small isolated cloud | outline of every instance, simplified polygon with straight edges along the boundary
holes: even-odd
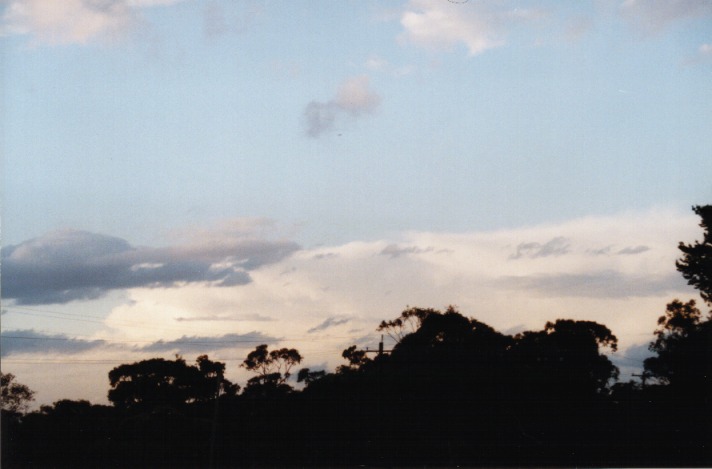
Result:
[[[183,336],[177,339],[168,341],[160,340],[139,349],[143,352],[159,352],[176,351],[181,354],[191,354],[224,349],[248,349],[253,348],[260,344],[272,344],[278,342],[278,338],[263,334],[262,332],[253,331],[253,332],[242,334],[231,333],[220,336]]]
[[[534,258],[554,256],[559,256],[569,253],[570,242],[565,237],[556,237],[545,243],[532,242],[526,243],[520,243],[517,247],[516,253],[511,255],[509,259],[519,259],[524,257],[529,258]]]
[[[142,22],[140,10],[144,8],[169,5],[183,0],[55,0],[8,0],[2,15],[2,35],[31,35],[35,43],[43,43],[52,45],[85,44],[95,40],[121,36]]]
[[[696,51],[685,63],[689,64],[693,64],[704,63],[712,61],[712,44],[708,43],[702,43]]]
[[[243,237],[214,239],[201,243],[163,248],[133,247],[124,239],[82,231],[68,230],[53,233],[15,245],[3,247],[1,251],[3,271],[3,298],[15,300],[17,304],[37,304],[64,303],[75,300],[93,299],[101,297],[111,290],[141,287],[169,287],[179,283],[204,282],[214,286],[225,287],[247,284],[251,281],[249,271],[282,259],[299,249],[295,243],[284,241],[268,241]]]
[[[105,341],[101,340],[86,340],[71,338],[63,334],[44,334],[31,329],[17,330],[3,331],[0,335],[0,356],[3,357],[25,353],[58,354],[74,354],[105,346]]]
[[[409,254],[416,254],[428,252],[434,251],[432,247],[424,248],[420,248],[416,246],[412,246],[402,247],[397,244],[393,243],[385,247],[380,253],[380,255],[387,256],[393,259]]]
[[[382,70],[390,64],[386,60],[378,56],[369,56],[364,65],[371,70]]]
[[[544,15],[540,10],[517,8],[508,8],[501,2],[454,2],[435,0],[411,0],[402,15],[400,21],[404,31],[399,38],[401,41],[432,49],[449,49],[458,44],[465,45],[471,57],[490,49],[502,46],[506,43],[505,38],[508,30],[516,23],[536,20]]]
[[[330,317],[318,325],[307,330],[308,333],[312,333],[322,331],[329,328],[344,324],[349,322],[351,320],[348,318],[344,318]]]
[[[353,118],[358,118],[375,112],[381,101],[381,97],[370,89],[368,76],[363,75],[351,78],[342,83],[334,98],[326,102],[313,101],[308,104],[304,112],[308,136],[316,138],[329,131],[333,128],[337,120],[344,116],[349,116]]]
[[[624,0],[621,5],[620,10],[623,17],[637,28],[647,34],[658,34],[674,23],[684,20],[707,18],[712,18],[712,3],[708,0]]]

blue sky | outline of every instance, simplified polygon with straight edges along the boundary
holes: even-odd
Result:
[[[294,341],[340,327],[342,331],[321,339],[336,351],[346,339],[370,337],[376,324],[408,305],[443,307],[450,303],[501,328],[537,327],[564,314],[605,322],[636,351],[655,327],[654,320],[671,296],[694,294],[677,279],[674,268],[676,242],[695,239],[699,230],[688,207],[712,202],[712,1],[610,0],[563,2],[414,0],[410,1],[281,1],[111,0],[100,4],[86,0],[8,0],[2,4],[3,130],[2,156],[3,332],[58,339],[54,343],[90,342],[74,355],[78,383],[92,379],[82,360],[130,360],[143,355],[129,340],[148,344],[193,336],[216,341],[221,335],[287,338],[284,329],[300,331]],[[11,371],[45,393],[44,399],[81,396],[79,388],[51,391],[36,363],[47,349],[12,349],[17,362]],[[331,367],[339,356],[325,345],[315,363]],[[107,384],[95,380],[92,398],[101,400]],[[154,329],[135,326],[149,318]],[[531,309],[531,314],[509,312],[514,308]],[[613,308],[632,312],[606,316]]]

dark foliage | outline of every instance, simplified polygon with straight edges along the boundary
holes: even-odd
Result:
[[[15,381],[15,376],[9,372],[7,374],[0,372],[0,408],[11,413],[25,412],[28,409],[30,402],[34,400],[34,392],[27,386]]]
[[[220,394],[235,394],[239,387],[231,383],[223,377],[225,367],[224,363],[210,361],[206,354],[196,359],[196,365],[190,367],[181,356],[172,361],[159,358],[119,366],[109,372],[109,380],[111,387],[107,398],[119,409],[135,409],[153,408],[161,406],[175,408],[191,402],[205,402],[216,398]]]
[[[616,337],[603,325],[589,321],[559,320],[546,324],[542,330],[508,336],[479,321],[465,317],[452,307],[443,312],[432,310],[388,352],[369,357],[355,346],[344,350],[345,364],[332,373],[302,369],[297,376],[307,387],[298,392],[288,385],[286,376],[302,357],[294,348],[271,351],[260,345],[245,361],[245,367],[257,373],[242,393],[207,393],[200,379],[189,381],[182,373],[221,380],[225,368],[201,356],[193,367],[180,360],[149,360],[111,370],[111,382],[153,383],[139,388],[148,394],[116,401],[113,407],[91,405],[85,401],[61,401],[26,415],[3,416],[3,467],[153,467],[330,466],[348,465],[385,466],[475,465],[654,466],[709,465],[709,407],[705,400],[688,400],[691,384],[677,386],[672,374],[668,385],[613,384],[618,372],[601,350],[616,347]],[[703,324],[692,306],[670,309],[658,332],[658,340],[670,340],[671,334],[686,338],[695,337],[690,330]],[[661,346],[659,358],[670,349]],[[174,386],[170,392],[160,386]]]

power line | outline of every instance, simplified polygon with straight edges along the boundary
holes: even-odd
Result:
[[[137,327],[179,332],[185,333],[194,331],[194,328],[186,328],[165,326],[154,323],[150,323],[135,321],[113,321],[109,324],[102,317],[81,314],[53,311],[44,309],[30,308],[19,306],[12,306],[4,309],[7,311],[14,310],[23,310],[21,311],[12,311],[16,314],[43,317],[54,319],[86,322],[104,325],[110,325],[113,324],[121,326]],[[348,339],[355,340],[360,337],[354,336],[329,336],[324,339],[309,335],[310,336],[298,336],[286,338],[279,338],[278,341],[293,340],[309,340]]]

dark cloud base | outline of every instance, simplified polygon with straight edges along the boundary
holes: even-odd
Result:
[[[0,335],[0,357],[4,357],[26,353],[30,354],[35,353],[47,354],[51,353],[58,354],[74,354],[105,346],[106,342],[102,340],[87,340],[71,338],[63,334],[43,334],[30,329],[20,330],[3,331]]]
[[[238,349],[250,349],[262,344],[272,344],[278,342],[278,338],[266,335],[260,332],[255,331],[245,334],[238,334],[232,333],[214,337],[200,336],[184,336],[178,339],[170,341],[163,341],[161,340],[140,348],[141,352],[159,352],[176,351],[181,354],[186,353],[199,353],[209,350]]]
[[[2,297],[23,305],[56,304],[100,298],[110,290],[141,287],[168,287],[181,283],[206,282],[214,286],[225,287],[242,285],[252,282],[248,271],[283,259],[300,248],[295,243],[286,241],[269,241],[241,238],[229,238],[222,242],[164,248],[133,247],[123,239],[88,232],[69,230],[47,234],[42,237],[2,248]]]
[[[141,347],[129,346],[130,342],[111,342],[103,340],[87,340],[72,338],[63,334],[44,334],[31,329],[4,331],[0,334],[0,357],[5,357],[22,354],[41,354],[70,355],[106,347],[135,352],[175,352],[182,354],[203,353],[209,351],[229,349],[250,349],[260,344],[274,344],[280,339],[255,331],[243,334],[231,333],[213,337],[203,336],[184,336],[175,340],[166,341],[160,340]]]

